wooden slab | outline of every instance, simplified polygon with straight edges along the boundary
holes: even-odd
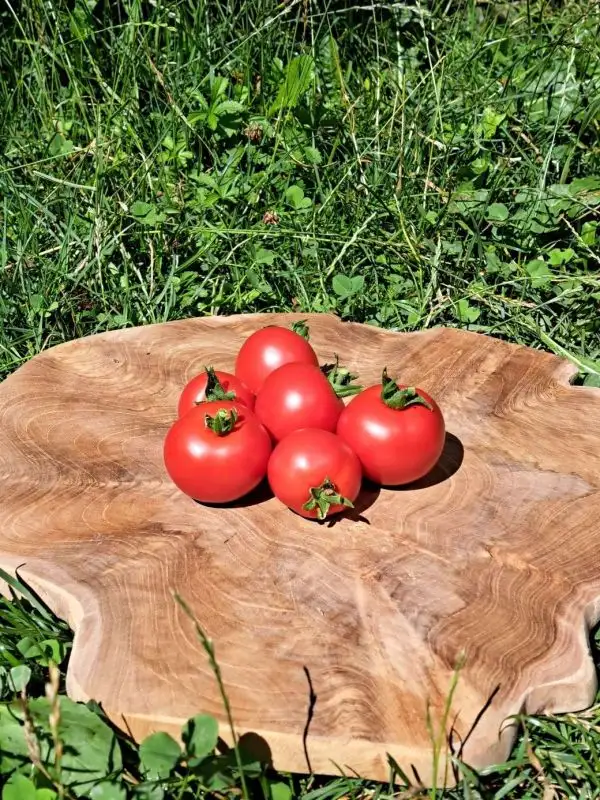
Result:
[[[568,386],[574,367],[554,356],[466,332],[441,329],[401,335],[324,316],[309,316],[313,344],[324,362],[336,353],[368,383],[377,381],[383,364],[407,383],[417,383],[439,399],[450,434],[441,466],[420,484],[400,491],[367,489],[356,514],[330,527],[303,520],[269,499],[225,509],[201,507],[178,492],[167,479],[162,462],[162,443],[183,384],[207,362],[229,370],[243,338],[268,322],[290,323],[291,317],[258,315],[194,320],[113,332],[61,345],[33,359],[0,385],[0,566],[26,565],[21,573],[77,631],[67,684],[73,698],[99,700],[113,719],[140,737],[158,728],[176,731],[187,716],[203,710],[225,720],[216,684],[190,622],[172,599],[175,590],[188,601],[214,643],[239,730],[264,737],[280,770],[308,771],[333,774],[341,767],[375,779],[388,778],[387,752],[410,774],[412,765],[425,783],[444,777],[434,773],[426,709],[439,727],[457,663],[464,657],[445,732],[466,760],[478,767],[505,758],[514,735],[504,719],[518,712],[579,710],[592,702],[596,683],[586,634],[600,616],[600,391]],[[304,748],[310,698],[308,675],[316,698]]]

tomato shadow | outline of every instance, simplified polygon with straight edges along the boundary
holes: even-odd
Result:
[[[393,487],[383,487],[388,491],[411,491],[428,488],[443,482],[447,480],[459,470],[464,460],[464,448],[462,443],[458,437],[451,433],[447,432],[443,451],[439,461],[431,471],[421,479],[405,485]]]
[[[381,492],[381,487],[368,481],[364,480],[360,492],[354,503],[354,507],[321,522],[324,525],[330,528],[343,520],[349,520],[353,522],[358,522],[370,525],[370,520],[365,516],[365,512],[375,503]]]
[[[246,495],[234,501],[227,503],[211,503],[195,501],[198,505],[224,509],[233,508],[244,508],[258,505],[274,497],[266,477],[256,488]]]

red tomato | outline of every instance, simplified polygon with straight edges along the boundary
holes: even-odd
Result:
[[[211,367],[205,367],[205,371],[190,380],[186,385],[180,397],[178,405],[178,416],[182,416],[201,402],[219,400],[231,400],[242,404],[252,409],[254,405],[254,396],[243,383],[230,373],[215,370]]]
[[[308,518],[323,519],[353,506],[353,502],[359,494],[362,476],[360,462],[349,446],[333,433],[318,429],[295,430],[275,447],[268,465],[268,479],[272,490],[278,499],[298,514]]]
[[[293,330],[277,326],[268,326],[253,333],[243,344],[238,354],[235,367],[235,374],[250,390],[256,394],[269,374],[283,365],[294,362],[301,362],[306,364],[317,365],[318,361],[316,354],[307,340]]]
[[[295,430],[303,428],[317,428],[334,432],[340,415],[344,407],[343,401],[338,397],[331,385],[317,365],[300,363],[291,363],[283,366],[270,374],[266,379],[256,398],[255,413],[277,442]]]
[[[213,401],[197,406],[175,422],[167,434],[164,445],[164,462],[169,475],[178,488],[195,499],[207,503],[226,503],[244,496],[258,485],[265,476],[271,451],[271,441],[268,433],[248,407],[229,401]]]
[[[395,486],[413,482],[427,474],[434,466],[440,457],[445,444],[445,426],[443,416],[436,402],[423,390],[399,385],[389,378],[385,369],[381,385],[372,386],[355,397],[343,411],[338,422],[337,433],[354,451],[360,459],[365,476],[381,485]]]

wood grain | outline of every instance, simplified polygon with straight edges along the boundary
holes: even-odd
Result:
[[[67,684],[73,698],[99,700],[113,719],[139,737],[159,728],[175,731],[190,714],[205,711],[225,720],[215,681],[191,624],[172,598],[174,590],[187,600],[214,644],[239,730],[263,737],[278,769],[308,771],[303,739],[309,704],[309,675],[316,698],[305,747],[313,771],[334,774],[341,767],[374,779],[388,778],[387,752],[410,774],[411,765],[425,783],[443,780],[443,770],[434,776],[426,713],[440,726],[457,662],[464,659],[442,740],[477,767],[506,757],[515,731],[504,720],[519,711],[550,712],[581,709],[591,703],[597,683],[588,648],[588,630],[600,617],[600,392],[567,385],[574,368],[555,356],[450,328],[402,335],[318,315],[309,318],[313,343],[322,361],[331,361],[334,351],[368,383],[377,381],[383,364],[407,383],[417,383],[439,399],[450,433],[441,466],[419,484],[403,490],[365,489],[356,515],[325,526],[301,519],[259,493],[248,503],[225,509],[202,507],[179,493],[167,478],[162,462],[162,442],[184,383],[207,362],[228,370],[244,337],[267,322],[289,323],[291,317],[257,315],[198,319],[108,333],[58,346],[29,361],[0,386],[0,566],[20,571],[77,631]]]

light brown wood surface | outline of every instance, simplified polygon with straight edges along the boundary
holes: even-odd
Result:
[[[202,711],[217,715],[229,739],[216,683],[190,622],[172,598],[175,590],[189,603],[214,644],[239,731],[255,733],[266,741],[278,769],[308,771],[333,774],[341,769],[380,779],[388,778],[387,752],[412,776],[412,766],[426,784],[434,780],[431,739],[426,723],[428,709],[436,729],[441,723],[456,664],[464,657],[443,739],[442,762],[448,740],[471,765],[482,766],[506,757],[514,732],[505,719],[519,712],[578,710],[592,702],[596,684],[587,633],[600,614],[600,391],[568,386],[574,367],[554,356],[470,333],[446,329],[401,335],[324,316],[309,316],[311,339],[323,363],[336,353],[368,383],[377,382],[383,364],[404,382],[422,386],[440,401],[450,434],[440,467],[417,485],[401,491],[366,489],[355,514],[331,526],[300,519],[268,497],[225,509],[202,507],[178,492],[168,480],[162,462],[162,444],[184,383],[207,363],[232,370],[236,351],[248,333],[270,322],[288,324],[293,317],[257,315],[193,320],[112,332],[62,345],[31,360],[0,385],[0,566],[19,571],[77,631],[67,684],[73,698],[98,700],[117,723],[141,737],[156,729],[175,731],[188,716]],[[310,696],[307,672],[316,697],[304,747]]]

